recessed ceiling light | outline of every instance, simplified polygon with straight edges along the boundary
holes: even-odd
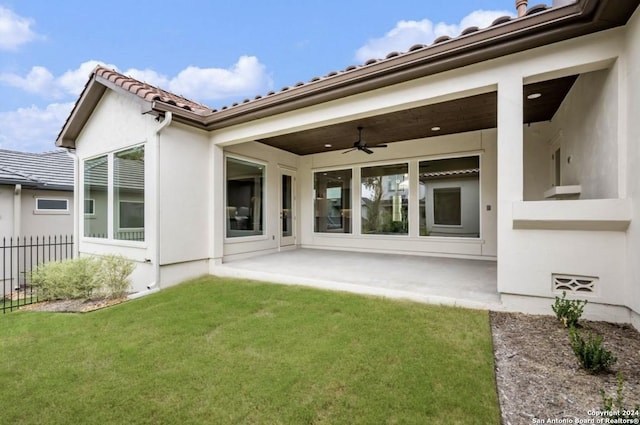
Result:
[[[536,99],[541,97],[543,95],[540,93],[532,93],[527,96],[527,99],[531,100]]]
[[[441,130],[441,127],[437,126],[435,126],[430,129],[433,131],[437,131]]]
[[[324,144],[324,147],[327,148],[331,148],[332,146],[332,144]]]

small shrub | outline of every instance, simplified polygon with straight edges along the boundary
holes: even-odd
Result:
[[[585,340],[579,332],[575,328],[571,327],[569,331],[570,344],[580,364],[588,373],[595,374],[604,371],[609,370],[618,359],[609,351],[604,348],[602,344],[602,336],[594,336],[590,331],[588,339]]]
[[[616,398],[606,396],[605,391],[601,389],[600,393],[602,397],[603,403],[602,411],[610,412],[611,414],[607,416],[612,419],[636,419],[640,418],[640,404],[635,406],[635,408],[628,408],[624,407],[624,400],[622,394],[624,382],[622,373],[617,373],[617,381]]]
[[[98,266],[96,259],[92,257],[83,257],[70,260],[66,260],[61,262],[52,262],[39,266],[38,269],[31,273],[31,284],[41,291],[41,296],[44,300],[90,298],[99,285],[95,277]]]
[[[122,297],[126,294],[130,284],[128,277],[133,271],[135,266],[131,260],[119,255],[109,255],[100,258],[98,272],[96,278],[99,283],[101,289],[108,298],[117,298]]]
[[[556,315],[557,318],[562,322],[565,327],[575,327],[578,323],[578,321],[582,315],[584,307],[586,306],[587,302],[586,300],[570,300],[566,299],[566,291],[563,291],[563,296],[560,298],[556,296],[554,304],[552,305],[552,309]]]

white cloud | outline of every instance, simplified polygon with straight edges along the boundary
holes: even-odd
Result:
[[[266,71],[266,67],[254,56],[242,56],[230,69],[212,68],[201,68],[190,66],[185,69],[169,82],[169,91],[189,98],[201,100],[213,100],[231,97],[251,96],[271,88],[273,83]]]
[[[171,78],[150,69],[143,70],[132,68],[122,72],[124,74],[183,96],[187,98],[200,101],[215,100],[232,97],[251,96],[270,89],[273,84],[266,71],[266,67],[254,56],[242,56],[230,69],[216,68],[202,68],[190,66],[178,73],[175,77]],[[46,68],[35,65],[25,77],[10,73],[0,74],[0,82],[41,96],[46,99],[60,99],[79,96],[91,72],[99,64],[118,71],[117,66],[94,60],[83,62],[77,69],[67,71],[57,78]]]
[[[458,36],[464,29],[473,26],[484,28],[489,26],[496,18],[507,15],[513,17],[514,13],[507,11],[495,11],[477,10],[464,17],[460,23],[452,24],[441,22],[435,24],[430,20],[426,18],[420,21],[401,21],[391,30],[382,37],[370,40],[356,51],[355,57],[357,61],[362,62],[374,58],[384,58],[388,54],[394,51],[406,52],[412,46],[416,44],[430,44],[438,37],[444,35],[452,37]]]
[[[0,50],[15,50],[20,46],[36,39],[39,37],[31,28],[34,22],[30,19],[19,16],[9,9],[0,6]]]
[[[49,105],[44,109],[34,106],[19,109],[15,111],[5,112],[0,112],[0,148],[20,151],[41,152],[54,150],[56,137],[75,103],[55,103]]]

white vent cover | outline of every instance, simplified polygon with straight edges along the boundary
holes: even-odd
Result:
[[[572,293],[596,293],[596,284],[599,279],[598,277],[584,276],[561,274],[552,274],[552,286],[554,291],[559,292],[566,291]]]

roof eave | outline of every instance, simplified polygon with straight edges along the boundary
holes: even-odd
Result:
[[[260,99],[210,114],[204,121],[206,128],[211,130],[241,123],[337,99],[468,65],[610,28],[624,24],[638,5],[638,0],[626,1],[624,7],[612,1],[580,0],[573,4],[552,9],[444,42],[355,69],[265,97]]]

